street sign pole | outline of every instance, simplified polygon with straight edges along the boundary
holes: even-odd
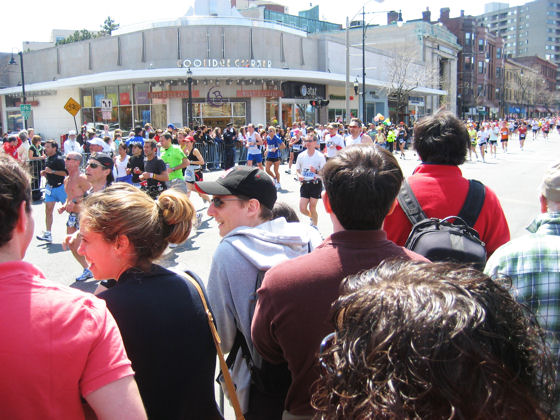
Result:
[[[77,135],[79,133],[76,120],[76,116],[79,111],[80,111],[81,107],[79,103],[72,98],[70,97],[68,101],[66,103],[64,107],[64,109],[72,115],[74,120]]]

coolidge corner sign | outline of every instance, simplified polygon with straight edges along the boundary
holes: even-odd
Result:
[[[243,59],[237,59],[186,59],[182,61],[178,61],[178,67],[183,67],[187,68],[192,67],[196,68],[203,67],[217,68],[224,67],[255,68],[272,68],[272,60]]]

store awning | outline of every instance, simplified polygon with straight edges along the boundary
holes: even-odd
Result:
[[[545,113],[549,111],[546,108],[537,106],[535,109],[536,111],[540,113]]]
[[[31,97],[33,91],[55,90],[63,88],[97,86],[102,86],[113,83],[142,83],[149,80],[169,80],[186,78],[186,68],[166,68],[160,69],[128,70],[90,74],[44,82],[26,84],[25,88]],[[193,79],[199,78],[226,79],[258,79],[288,81],[297,81],[321,84],[344,85],[346,81],[346,75],[326,72],[272,68],[215,68],[201,67],[192,69]],[[446,95],[448,91],[426,87],[417,87],[412,91],[417,94],[436,95]],[[390,88],[390,82],[366,78],[366,86],[373,88]],[[12,94],[21,92],[21,86],[16,86],[0,90],[0,95]]]

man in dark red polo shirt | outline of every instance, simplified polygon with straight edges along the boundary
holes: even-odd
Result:
[[[329,160],[323,170],[325,190],[322,194],[324,206],[332,221],[334,233],[311,253],[279,264],[267,271],[258,294],[257,306],[252,324],[252,337],[255,347],[265,360],[274,364],[287,363],[292,376],[292,382],[285,401],[285,414],[304,419],[312,417],[313,410],[310,404],[314,381],[320,376],[317,355],[322,338],[334,329],[329,317],[331,304],[338,297],[340,281],[347,276],[376,266],[386,258],[399,258],[426,261],[425,258],[389,241],[381,228],[384,218],[394,207],[395,200],[403,179],[402,171],[392,154],[383,149],[366,145],[354,145],[340,151],[336,156]]]

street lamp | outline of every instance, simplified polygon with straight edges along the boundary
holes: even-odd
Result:
[[[192,108],[193,110],[192,103],[192,72],[190,68],[191,67],[188,67],[187,72],[188,94],[188,108],[187,110],[188,114],[188,118],[189,128],[193,129]]]
[[[366,89],[365,78],[366,74],[365,69],[365,32],[366,28],[365,19],[365,6],[369,1],[362,6],[362,86],[362,110],[361,119],[363,123],[367,115],[366,110]],[[350,20],[347,16],[346,21],[346,119],[349,123],[349,110],[350,106],[349,102],[350,82],[349,78],[350,70],[350,51],[349,32]],[[403,12],[399,11],[396,25],[401,26],[403,22],[402,13]],[[394,11],[374,11],[372,12],[367,12],[367,14],[389,13]],[[359,12],[351,19],[353,20],[360,12]]]
[[[353,85],[355,95],[358,95],[359,93],[359,84],[357,76],[356,78]]]
[[[22,94],[22,99],[24,106],[26,103],[25,83],[24,76],[23,53],[22,51],[21,51],[18,52],[20,63],[21,76]],[[15,65],[17,64],[15,60],[12,51],[12,55],[10,60],[8,64],[11,65]],[[23,116],[23,112],[22,115],[23,125],[24,129],[27,129],[26,119]]]

